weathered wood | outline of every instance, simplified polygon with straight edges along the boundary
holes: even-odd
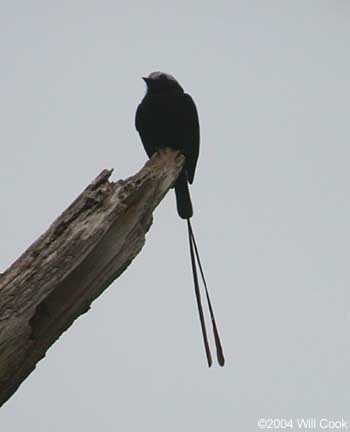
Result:
[[[93,300],[97,297],[124,271],[141,249],[145,241],[145,235],[152,223],[152,212],[175,181],[184,163],[184,157],[178,153],[165,148],[161,153],[154,155],[136,175],[124,181],[109,182],[111,171],[104,170],[53,223],[46,232],[25,251],[20,258],[0,276],[0,406],[17,390],[22,382],[34,369],[38,361],[45,356],[46,351],[73,322],[77,317],[88,310]]]

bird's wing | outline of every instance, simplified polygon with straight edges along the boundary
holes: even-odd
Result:
[[[141,127],[140,122],[140,116],[143,114],[141,113],[142,109],[141,104],[139,104],[136,111],[135,118],[135,126],[137,131],[139,132]]]
[[[136,111],[135,120],[135,125],[136,129],[139,133],[144,147],[147,154],[149,158],[151,158],[155,150],[152,139],[152,134],[149,133],[149,126],[150,122],[149,115],[149,111],[145,105],[144,99],[138,106]]]
[[[187,173],[187,178],[190,184],[192,184],[194,178],[195,170],[199,153],[200,139],[200,135],[199,120],[197,111],[196,106],[191,96],[185,93],[183,99],[183,108],[182,112],[184,116],[184,123],[185,129],[186,139],[184,143],[184,152],[186,157],[186,161],[185,165]]]

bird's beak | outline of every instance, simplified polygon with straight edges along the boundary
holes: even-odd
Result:
[[[143,77],[141,78],[145,81],[146,85],[149,81],[149,78],[145,77]]]

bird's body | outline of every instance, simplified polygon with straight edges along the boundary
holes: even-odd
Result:
[[[186,158],[185,166],[175,185],[178,212],[181,218],[187,219],[191,217],[193,213],[192,206],[188,189],[188,184],[193,182],[194,175],[199,152],[199,143],[200,139],[198,113],[191,96],[186,93],[174,78],[167,74],[159,73],[153,73],[148,78],[144,78],[148,87],[148,91],[136,111],[135,123],[147,154],[150,158],[159,148],[169,147],[183,153]]]
[[[169,147],[179,151],[185,155],[185,165],[175,183],[175,190],[178,214],[182,218],[187,220],[191,259],[196,297],[204,343],[209,367],[211,366],[212,361],[201,301],[196,263],[197,260],[205,288],[205,292],[211,318],[216,346],[218,362],[222,367],[225,361],[210,299],[209,294],[199,256],[198,250],[190,220],[193,214],[193,210],[189,192],[188,183],[192,184],[198,158],[200,137],[198,116],[196,106],[190,95],[186,93],[173,76],[160,72],[153,72],[147,78],[143,78],[147,85],[147,92],[137,109],[136,113],[135,124],[147,154],[150,158],[158,149]]]

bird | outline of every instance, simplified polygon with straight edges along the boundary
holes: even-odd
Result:
[[[224,367],[225,361],[221,341],[217,327],[206,281],[200,259],[198,249],[190,219],[193,215],[193,207],[188,185],[193,183],[199,153],[200,141],[200,129],[198,112],[194,101],[190,95],[186,92],[173,75],[164,72],[156,71],[142,78],[146,84],[146,93],[136,110],[135,121],[135,127],[139,134],[145,150],[149,158],[160,149],[167,147],[178,151],[185,156],[185,163],[174,185],[176,200],[177,211],[180,218],[187,220],[190,254],[196,298],[205,350],[208,364],[211,368],[212,360],[201,299],[196,261],[198,263],[200,272],[205,289],[205,296],[207,300],[215,340],[217,357],[219,365]]]

